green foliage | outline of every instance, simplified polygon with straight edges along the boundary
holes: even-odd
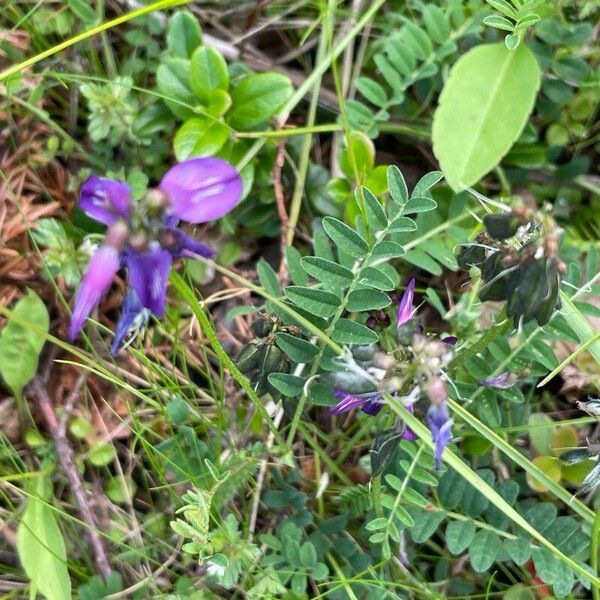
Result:
[[[68,287],[73,287],[79,283],[81,271],[89,258],[81,250],[76,249],[73,238],[62,223],[55,219],[40,219],[30,233],[32,238],[41,248],[45,248],[44,257],[44,275],[50,279],[59,275],[63,277]]]
[[[510,149],[523,130],[534,105],[536,94],[540,85],[540,72],[536,59],[529,49],[523,45],[513,51],[509,50],[502,44],[478,46],[467,53],[455,64],[440,96],[439,105],[434,116],[432,133],[435,152],[448,183],[457,191],[472,185],[495,166]]]
[[[118,77],[108,84],[97,84],[87,83],[80,86],[81,93],[86,98],[89,112],[88,123],[88,130],[91,140],[97,142],[105,139],[109,146],[117,146],[125,136],[130,135],[134,119],[139,109],[137,102],[131,95],[133,80],[129,77]]]
[[[65,544],[57,522],[54,509],[48,504],[49,492],[49,483],[44,477],[36,477],[32,482],[26,508],[18,526],[17,535],[17,548],[20,560],[29,579],[34,594],[38,592],[48,600],[71,600],[71,582],[68,571]]]
[[[594,175],[597,159],[598,54],[592,36],[598,10],[592,1],[576,3],[503,0],[372,2],[355,9],[346,3],[269,3],[246,15],[219,5],[161,12],[171,1],[121,12],[111,4],[67,0],[52,7],[10,0],[1,18],[0,54],[13,64],[2,108],[10,124],[3,167],[9,198],[0,219],[8,266],[1,271],[8,298],[28,287],[43,289],[44,304],[30,292],[12,311],[1,305],[0,362],[5,395],[20,396],[34,373],[52,316],[52,335],[62,336],[66,304],[103,229],[72,208],[70,195],[90,173],[126,180],[137,202],[174,161],[202,155],[218,156],[241,168],[245,201],[220,223],[187,231],[219,250],[214,263],[186,260],[181,276],[173,272],[166,317],[151,324],[146,338],[112,359],[93,337],[83,350],[58,350],[48,386],[59,422],[76,374],[85,369],[83,385],[68,420],[67,435],[84,488],[98,516],[113,572],[106,581],[94,575],[94,556],[82,539],[73,496],[60,469],[54,473],[56,500],[49,501],[38,472],[57,457],[39,410],[17,423],[12,398],[0,398],[3,423],[0,462],[3,521],[17,530],[17,557],[4,552],[4,588],[30,578],[29,595],[70,598],[70,582],[82,600],[118,595],[195,600],[327,597],[334,600],[497,596],[509,600],[531,600],[547,586],[554,597],[588,597],[596,579],[598,444],[589,436],[596,419],[600,342],[597,335],[599,191]],[[439,377],[447,390],[453,437],[440,471],[435,471],[427,422],[429,376]],[[416,278],[413,318],[398,330],[395,309],[411,277]],[[118,280],[99,308],[102,323],[112,327],[123,286]],[[359,396],[352,412],[330,411],[344,392]],[[41,277],[24,236],[25,228],[42,256]],[[66,53],[56,43],[89,29]],[[383,405],[378,415],[363,414],[360,401]],[[505,387],[489,387],[503,373]],[[426,355],[431,372],[418,367]]]
[[[15,396],[20,399],[24,388],[33,378],[37,371],[39,356],[46,340],[46,334],[49,328],[49,316],[46,307],[42,301],[33,291],[29,290],[26,296],[17,302],[7,323],[0,332],[0,374]]]
[[[373,137],[377,136],[379,125],[390,118],[390,110],[405,103],[409,89],[420,81],[429,79],[437,75],[441,63],[456,51],[457,47],[452,35],[451,14],[432,4],[422,6],[423,26],[405,19],[400,29],[374,43],[373,62],[379,74],[378,78],[362,76],[356,82],[357,89],[366,101],[348,100],[346,104],[349,121],[352,127],[369,133]]]

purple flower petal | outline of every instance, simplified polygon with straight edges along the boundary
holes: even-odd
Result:
[[[99,248],[91,258],[75,298],[68,334],[68,339],[72,342],[76,339],[80,332],[88,315],[94,310],[110,287],[113,279],[120,266],[120,253],[114,246],[106,245]]]
[[[174,259],[179,258],[192,258],[197,255],[207,258],[213,258],[217,252],[184,233],[181,229],[175,228],[165,231],[165,236],[171,243],[161,243],[161,245],[169,251]]]
[[[120,348],[125,337],[131,334],[131,329],[135,330],[141,327],[145,324],[148,310],[143,307],[137,293],[131,287],[127,291],[124,302],[122,306],[121,313],[110,349],[111,355],[115,356]]]
[[[120,218],[129,221],[130,212],[131,190],[128,185],[119,181],[110,179],[105,179],[92,175],[83,184],[80,191],[79,205],[82,210],[92,218],[107,225],[110,225]]]
[[[480,380],[479,385],[486,387],[500,389],[507,389],[513,387],[517,381],[518,378],[512,373],[508,372],[504,372],[496,376]]]
[[[413,304],[415,284],[415,280],[413,277],[407,286],[398,306],[397,317],[397,327],[399,327],[411,319],[413,310]]]
[[[329,409],[329,414],[338,414],[348,412],[357,408],[361,408],[366,413],[372,415],[378,414],[384,404],[379,393],[373,392],[361,395],[356,395],[340,390],[335,390],[333,395],[341,401]]]
[[[193,158],[176,165],[169,169],[160,182],[159,188],[169,195],[170,205],[170,214],[189,223],[201,223],[210,221],[220,218],[235,208],[241,198],[242,192],[242,180],[235,168],[227,162],[218,158]]]
[[[170,253],[155,242],[148,250],[143,252],[127,251],[124,257],[124,261],[128,271],[128,277],[131,287],[136,291],[143,306],[159,317],[164,316],[169,271],[172,263],[172,258]]]
[[[384,405],[384,403],[377,397],[366,401],[362,407],[363,412],[372,416],[376,415],[380,412]]]
[[[450,419],[446,402],[437,405],[433,404],[429,407],[427,414],[427,420],[432,436],[435,448],[434,453],[435,465],[437,471],[441,468],[441,461],[444,449],[452,439],[451,427],[452,425],[452,419]]]
[[[418,438],[417,437],[410,428],[406,427],[402,435],[403,439],[410,441],[414,441]],[[414,413],[414,404],[410,404],[406,405],[406,409],[412,414]]]

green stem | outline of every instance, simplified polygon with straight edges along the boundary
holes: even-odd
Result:
[[[15,74],[41,61],[97,34],[129,21],[143,15],[159,10],[188,3],[191,0],[160,0],[149,5],[136,9],[109,21],[105,22],[72,37],[36,55],[1,72],[0,73],[0,82]]]
[[[599,574],[598,569],[598,555],[600,540],[600,511],[596,511],[594,521],[592,532],[590,552],[590,565],[594,574]],[[593,587],[592,592],[593,596],[593,600],[600,600],[600,589],[596,587]]]
[[[270,431],[278,442],[283,446],[285,443],[276,425],[248,380],[239,370],[235,364],[225,351],[220,343],[216,332],[210,320],[205,313],[196,296],[190,287],[185,282],[179,274],[175,272],[171,272],[170,281],[182,297],[189,305],[192,311],[197,319],[204,334],[206,335],[222,366],[228,369],[234,379],[242,388],[246,393],[266,423]]]
[[[258,139],[267,138],[273,138],[278,139],[284,137],[288,137],[302,135],[336,132],[342,130],[342,126],[336,123],[328,123],[317,125],[308,125],[300,127],[288,127],[276,130],[248,132],[235,132],[233,137],[242,138]],[[310,113],[307,121],[310,122]]]
[[[290,204],[287,226],[286,239],[287,246],[292,244],[301,209],[302,201],[304,195],[305,185],[310,159],[310,152],[312,148],[312,132],[308,132],[308,135],[303,139],[300,151],[298,171]],[[322,76],[319,76],[315,81],[312,91],[307,117],[307,130],[315,129],[314,124],[318,106],[319,92]],[[323,25],[321,31],[316,59],[318,65],[324,60],[326,51],[326,34],[327,28]],[[331,16],[328,11],[327,16]]]

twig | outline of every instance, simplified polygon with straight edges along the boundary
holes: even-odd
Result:
[[[87,532],[94,556],[94,560],[97,569],[104,579],[108,577],[112,570],[101,538],[98,532],[98,528],[77,468],[73,451],[69,444],[66,433],[61,427],[57,419],[43,379],[38,375],[29,386],[29,393],[36,398],[39,409],[45,420],[55,444],[60,465],[69,482],[71,490],[76,500],[82,520],[87,524]]]

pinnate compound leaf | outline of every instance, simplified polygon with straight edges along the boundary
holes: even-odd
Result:
[[[477,46],[462,56],[454,66],[440,96],[439,105],[435,112],[432,131],[434,152],[439,161],[449,185],[456,191],[472,185],[497,165],[509,150],[522,131],[533,108],[541,77],[539,66],[533,53],[523,43],[514,51],[509,51],[503,43]]]
[[[49,328],[49,318],[47,310],[43,302],[33,291],[29,290],[26,296],[19,300],[12,311],[15,318],[10,318],[0,333],[0,373],[5,382],[16,397],[20,397],[23,389],[31,380],[37,372],[39,356],[45,342],[45,334]],[[22,320],[31,323],[31,327],[19,324],[16,319]]]
[[[68,571],[65,545],[55,517],[55,513],[47,503],[46,482],[43,477],[37,477],[33,484],[27,502],[27,506],[17,531],[17,551],[25,572],[30,579],[32,588],[41,594],[48,600],[71,600],[71,583]]]

